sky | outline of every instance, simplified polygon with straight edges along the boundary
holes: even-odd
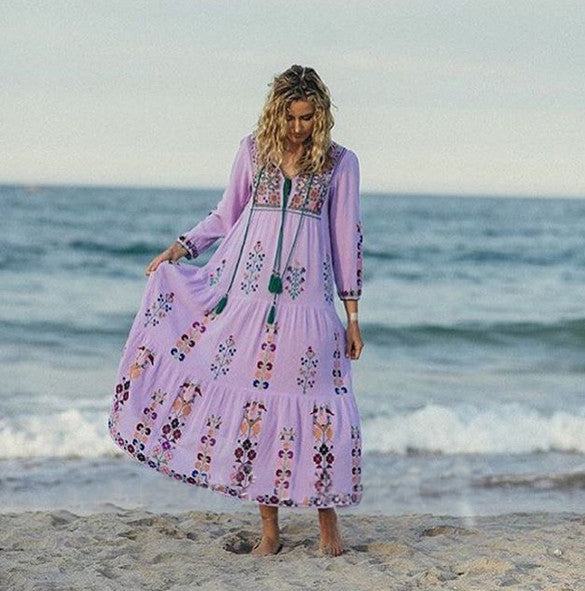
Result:
[[[0,17],[0,183],[120,185],[224,188],[240,139],[255,128],[273,77],[295,64],[314,67],[330,90],[334,105],[333,139],[353,150],[359,156],[362,192],[585,197],[585,3],[581,0],[509,0],[265,1],[131,0],[33,1],[2,2]]]

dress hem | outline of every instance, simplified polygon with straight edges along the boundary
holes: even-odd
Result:
[[[359,484],[360,492],[344,493],[329,493],[325,496],[330,501],[323,501],[322,497],[317,495],[305,498],[301,503],[290,499],[281,499],[275,502],[273,493],[251,497],[244,495],[237,489],[227,485],[214,483],[176,472],[175,470],[159,465],[155,461],[136,449],[134,445],[123,438],[121,434],[112,430],[114,426],[110,418],[108,425],[108,430],[116,446],[136,461],[176,480],[213,491],[238,500],[251,502],[260,505],[304,509],[315,508],[319,509],[334,508],[347,508],[359,505],[362,499],[362,491],[363,485]]]

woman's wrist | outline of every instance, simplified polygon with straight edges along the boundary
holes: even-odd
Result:
[[[348,314],[348,323],[357,323],[358,321],[358,313],[356,312],[351,312],[349,313]]]
[[[173,253],[175,253],[181,256],[185,256],[189,253],[186,247],[183,245],[178,241],[174,242],[169,248],[169,250]]]

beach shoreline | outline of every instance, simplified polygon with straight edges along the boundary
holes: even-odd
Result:
[[[575,590],[585,588],[585,514],[541,512],[459,517],[428,514],[395,515],[338,514],[345,550],[339,558],[323,555],[318,549],[318,525],[316,512],[280,511],[280,526],[283,549],[277,556],[255,557],[248,553],[261,532],[258,512],[191,511],[171,513],[156,513],[140,509],[123,509],[112,504],[107,511],[81,516],[66,510],[33,511],[0,514],[0,590],[114,590],[175,591],[191,589],[224,590],[363,589],[440,589],[467,590],[512,589]]]

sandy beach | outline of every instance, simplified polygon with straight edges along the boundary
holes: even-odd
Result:
[[[313,590],[328,589],[377,590],[442,589],[487,591],[500,588],[529,590],[564,591],[585,589],[585,516],[573,513],[518,513],[495,516],[463,518],[425,514],[396,516],[338,514],[346,550],[337,558],[321,555],[317,547],[318,528],[315,513],[281,512],[280,523],[283,550],[275,556],[257,557],[248,554],[259,533],[259,516],[255,513],[223,513],[199,511],[155,514],[142,509],[126,510],[113,506],[106,512],[80,516],[64,510],[6,514],[0,515],[0,587],[1,591],[136,590],[148,591],[225,590]]]

